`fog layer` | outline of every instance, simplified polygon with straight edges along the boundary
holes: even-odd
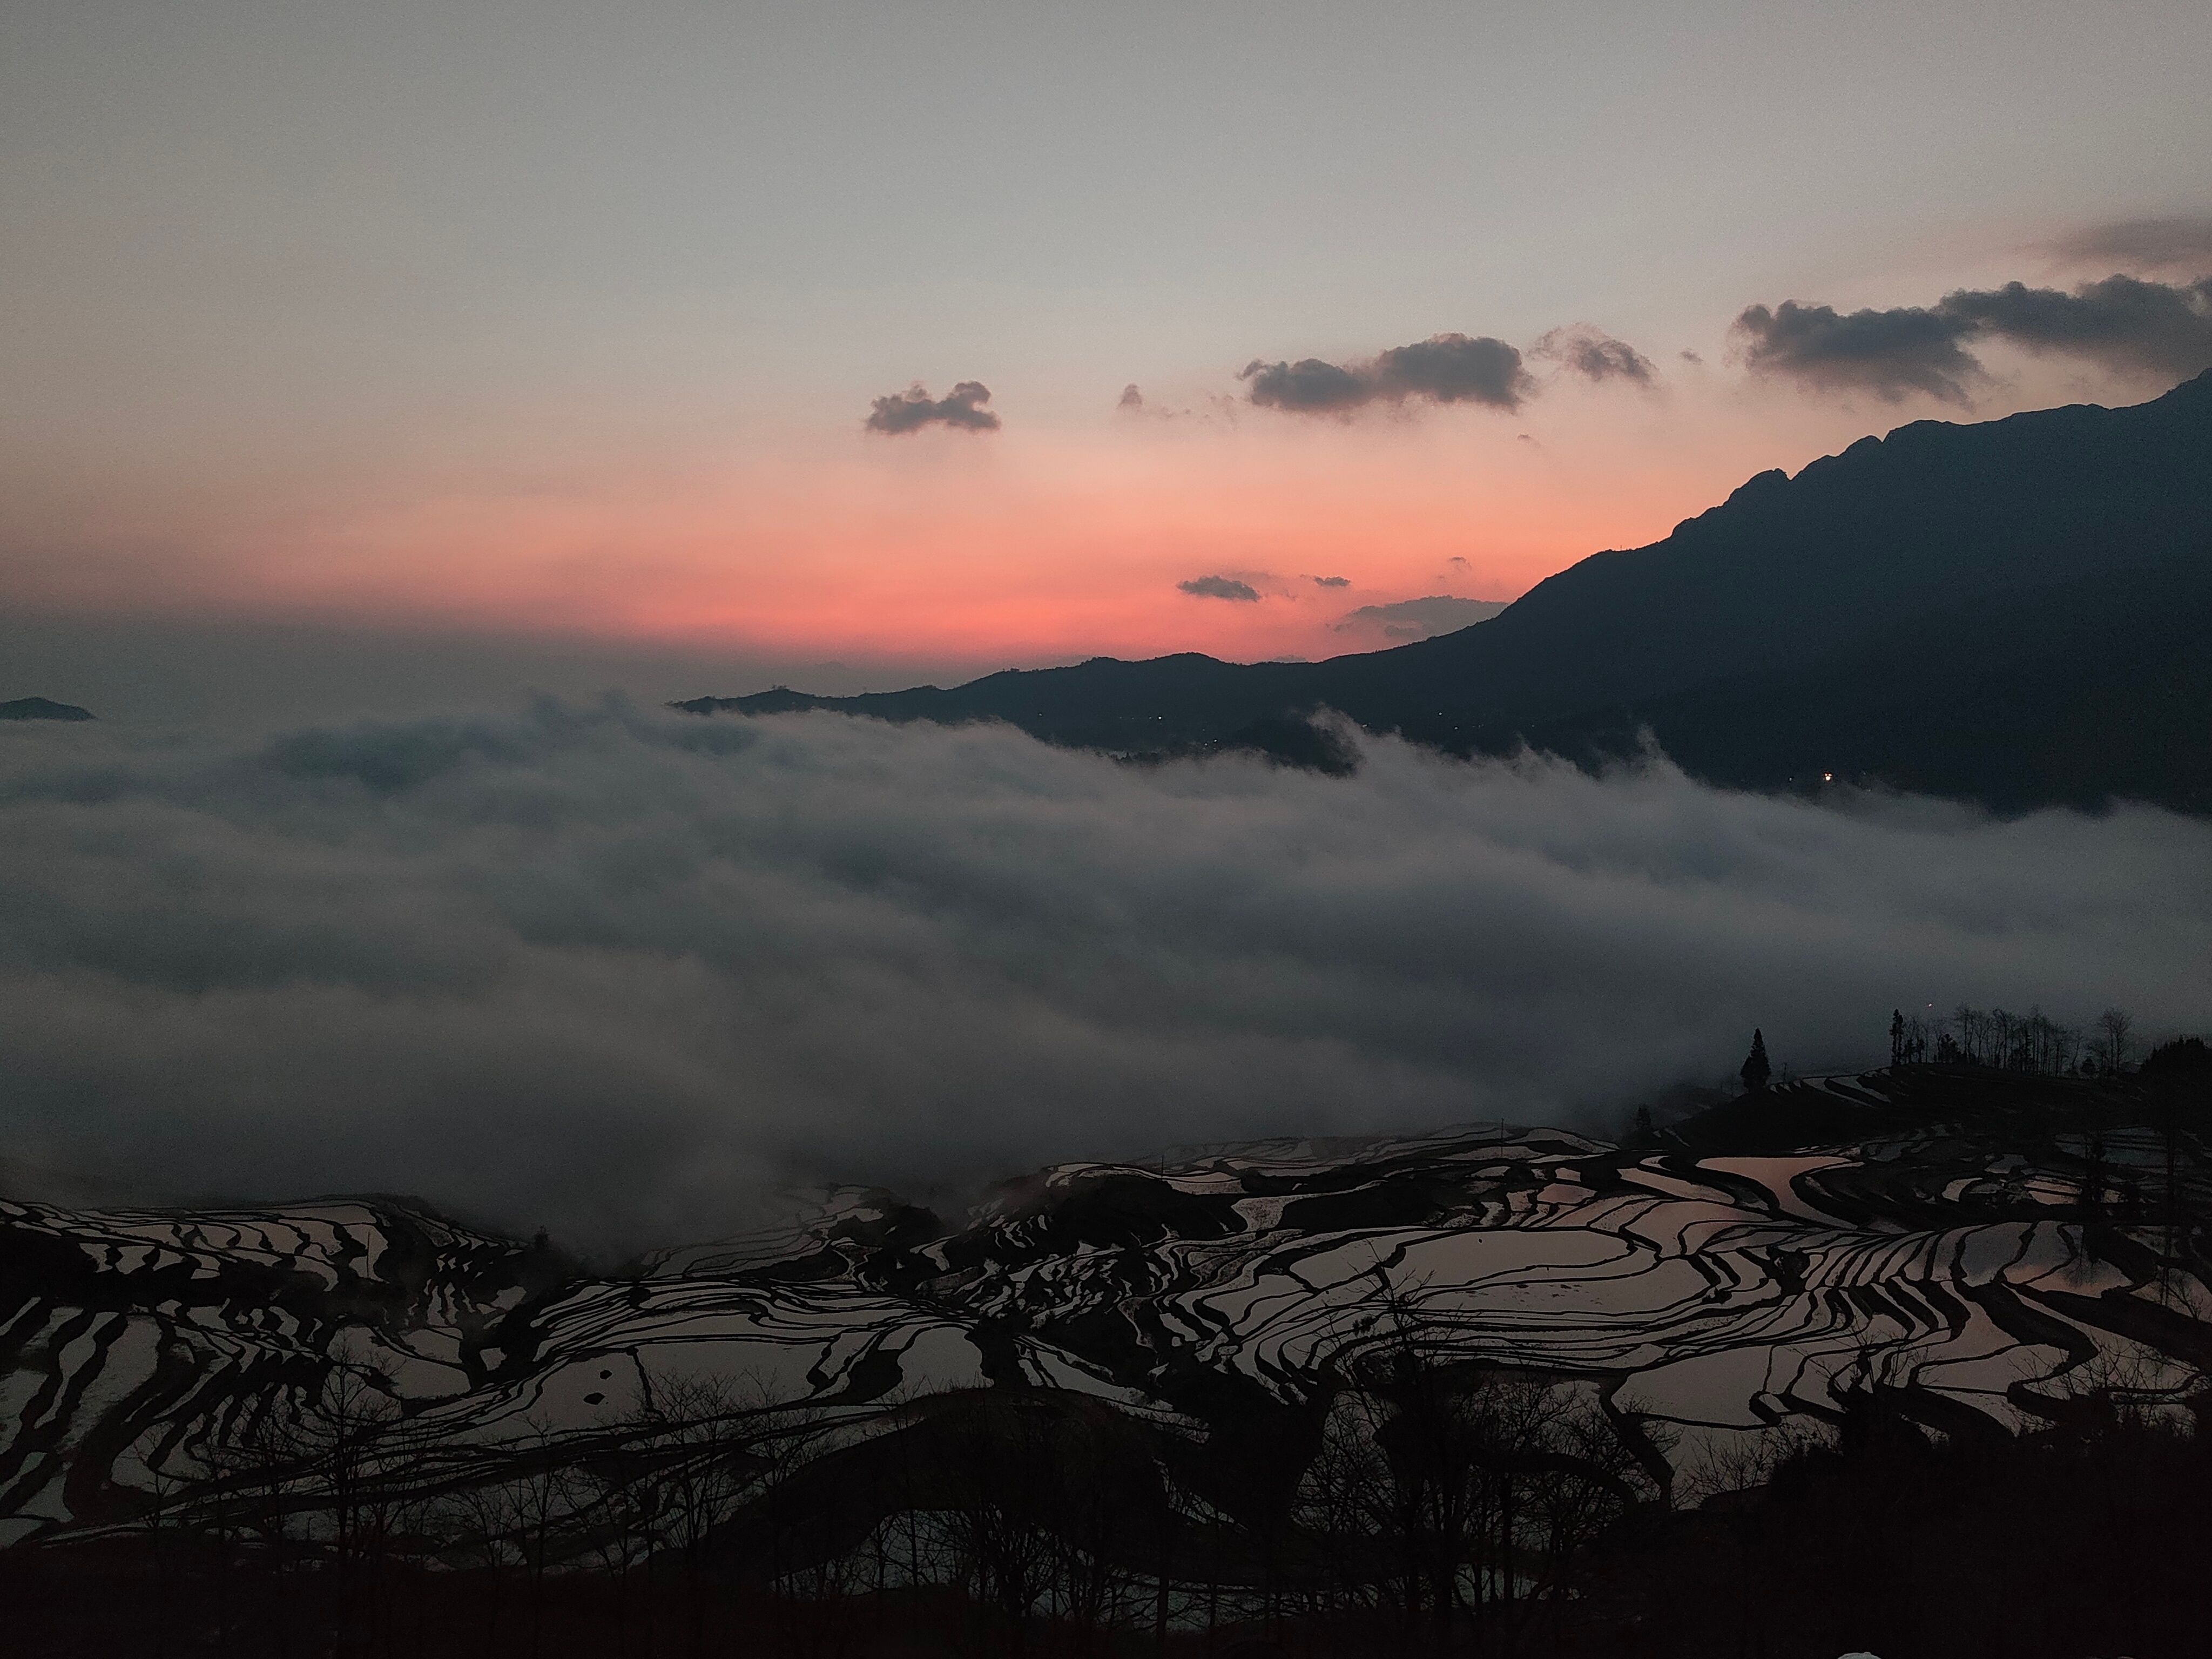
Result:
[[[1613,1128],[1650,1091],[1730,1072],[1759,1024],[1778,1065],[1864,1066],[1882,1055],[1890,1009],[1971,1000],[2081,1019],[2118,1002],[2153,1031],[2201,1023],[2212,972],[2212,826],[2145,809],[1996,822],[1960,806],[1850,796],[1832,805],[1717,792],[1658,762],[1598,780],[1550,763],[1459,764],[1374,740],[1356,777],[1325,779],[1240,758],[1146,769],[1048,748],[1006,728],[896,728],[830,715],[714,720],[548,703],[514,717],[182,739],[88,726],[0,732],[0,1127],[18,1159],[181,1194],[398,1190],[605,1251],[715,1231],[764,1182],[842,1177],[915,1186],[980,1179],[1065,1158],[1136,1156],[1167,1143],[1504,1119]]]

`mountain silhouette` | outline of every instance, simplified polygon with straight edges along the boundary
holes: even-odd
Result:
[[[1454,754],[1509,753],[1525,744],[1592,763],[1636,751],[1646,733],[1692,773],[1728,785],[1771,789],[1840,780],[1978,799],[2005,811],[2135,797],[2202,813],[2212,800],[2212,373],[2139,406],[2069,405],[1977,424],[1918,421],[1811,463],[1794,477],[1768,471],[1650,546],[1595,554],[1540,583],[1495,618],[1425,641],[1311,664],[1228,664],[1196,653],[991,675],[965,685],[837,698],[782,690],[672,705],[698,714],[826,708],[896,720],[1002,720],[1051,742],[1145,756],[1250,747],[1304,763],[1280,733],[1320,708]]]
[[[80,707],[55,702],[43,697],[33,696],[0,702],[0,720],[32,720],[86,721],[95,718],[89,711]]]

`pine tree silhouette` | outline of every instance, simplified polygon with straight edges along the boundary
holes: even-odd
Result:
[[[1741,1068],[1740,1075],[1747,1091],[1758,1091],[1765,1087],[1771,1075],[1771,1069],[1764,1042],[1762,1031],[1755,1028],[1750,1053]]]

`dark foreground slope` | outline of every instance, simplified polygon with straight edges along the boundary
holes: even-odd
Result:
[[[2197,811],[2212,806],[2212,374],[2136,408],[2071,406],[1972,425],[1918,422],[1813,463],[1794,477],[1765,472],[1656,544],[1595,556],[1543,582],[1493,620],[1431,641],[1310,665],[1230,665],[1196,655],[994,675],[961,687],[828,699],[786,691],[678,704],[698,713],[825,708],[901,720],[1005,720],[1052,742],[1143,753],[1271,742],[1254,723],[1323,707],[1451,752],[1506,752],[1523,742],[1585,759],[1632,750],[1643,727],[1693,771],[1734,785],[1778,787],[1827,773],[2021,807],[2133,796]]]
[[[1419,1138],[1270,1143],[1039,1172],[956,1224],[876,1192],[847,1191],[757,1235],[670,1251],[609,1274],[383,1200],[194,1212],[0,1206],[0,1589],[79,1632],[55,1650],[144,1652],[149,1615],[167,1607],[163,1652],[1219,1653],[1237,1632],[1308,1653],[1935,1655],[2187,1652],[2206,1454],[2190,1431],[2212,1369],[2212,1123],[2199,1074],[2163,1086],[1917,1066],[1775,1088],[1620,1146],[1559,1132],[1479,1127]],[[137,1614],[94,1639],[123,1585]]]

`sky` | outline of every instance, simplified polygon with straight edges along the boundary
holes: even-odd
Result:
[[[65,3],[18,0],[0,21],[0,696],[50,695],[112,714],[384,711],[540,690],[664,696],[887,687],[1106,653],[1316,658],[1407,638],[1411,599],[1506,600],[1589,551],[1653,541],[1743,480],[1915,418],[1979,419],[2063,401],[2137,402],[2212,362],[2210,13],[2199,3],[1554,4],[948,4]]]

